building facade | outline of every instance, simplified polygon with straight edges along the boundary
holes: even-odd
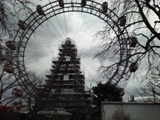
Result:
[[[128,102],[129,103],[125,102],[102,102],[101,107],[101,112],[102,120],[159,120],[160,118],[160,104],[156,103],[155,104],[153,103],[144,103]]]

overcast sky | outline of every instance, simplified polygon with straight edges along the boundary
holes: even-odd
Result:
[[[34,72],[39,75],[45,76],[50,69],[51,71],[52,59],[56,60],[58,56],[58,49],[63,42],[64,42],[67,37],[71,38],[75,43],[77,46],[78,51],[79,55],[81,58],[81,67],[83,72],[84,72],[86,80],[86,88],[90,88],[90,84],[94,85],[99,81],[105,82],[106,80],[107,79],[103,79],[101,74],[98,70],[101,64],[97,58],[94,58],[95,54],[100,50],[101,41],[99,37],[97,39],[95,35],[97,32],[102,30],[106,23],[100,19],[92,15],[83,13],[65,13],[60,15],[59,15],[52,18],[45,22],[39,27],[38,28],[31,37],[27,45],[25,55],[25,63],[27,70],[27,71],[31,71]],[[126,99],[131,95],[136,95],[135,89],[139,89],[139,85],[138,81],[135,81],[129,80],[125,90],[126,96],[125,94],[124,99]],[[108,65],[112,63],[119,60],[119,56],[118,55],[114,58],[107,58],[106,60]],[[48,2],[43,0],[42,2],[38,0],[37,4],[43,5],[47,3]],[[103,2],[103,0],[98,0],[98,2]],[[112,37],[115,35],[111,36],[107,36]]]
[[[50,19],[45,22],[40,26],[39,26],[31,37],[27,45],[25,55],[25,62],[26,68],[28,72],[30,71],[34,72],[38,75],[42,75],[44,78],[45,76],[50,69],[51,71],[52,60],[57,60],[58,54],[58,49],[63,42],[64,44],[64,42],[67,37],[71,38],[73,42],[77,45],[78,53],[78,54],[81,58],[81,67],[83,72],[84,72],[86,80],[86,88],[90,88],[90,84],[94,85],[99,81],[105,82],[106,80],[107,79],[103,79],[101,74],[98,70],[101,64],[101,63],[98,58],[94,58],[97,52],[101,50],[101,41],[100,36],[96,38],[95,34],[99,31],[103,30],[103,28],[106,24],[105,22],[98,18],[92,15],[83,13],[77,13],[71,12],[73,13],[67,13],[61,14]],[[141,84],[141,79],[144,79],[140,77],[137,77],[139,78],[133,80],[134,75],[127,81],[127,85],[125,87],[125,93],[124,99],[127,100],[127,98],[131,95],[133,95],[137,96],[137,94],[136,90],[138,90]],[[119,60],[119,55],[114,56],[116,57],[108,57],[105,62],[108,65]],[[40,1],[38,0],[36,4],[44,5],[50,0],[44,0]],[[143,71],[139,72],[137,71],[138,76],[142,76],[140,75],[143,74]],[[103,0],[96,0],[101,3],[105,1]],[[114,34],[110,35],[107,36],[113,38]]]
[[[58,54],[58,48],[60,48],[61,44],[65,41],[67,37],[71,38],[77,47],[78,51],[78,54],[81,58],[81,63],[82,71],[84,71],[86,78],[86,82],[87,84],[91,83],[95,84],[96,81],[99,81],[103,79],[97,76],[99,76],[98,71],[100,64],[98,60],[99,59],[93,58],[100,49],[100,41],[95,35],[98,31],[103,30],[103,27],[105,23],[101,20],[100,19],[93,16],[81,13],[64,13],[49,20],[40,26],[32,36],[28,43],[26,48],[25,61],[26,66],[28,69],[28,71],[32,70],[34,71],[38,71],[41,75],[41,71],[43,73],[51,68],[52,60],[52,59],[57,60]]]

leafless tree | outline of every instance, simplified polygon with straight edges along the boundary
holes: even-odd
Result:
[[[0,47],[1,48],[0,51],[0,104],[6,105],[15,100],[16,99],[18,98],[16,96],[12,94],[12,89],[16,87],[17,87],[17,82],[15,80],[14,76],[9,74],[9,72],[8,74],[5,68],[5,64],[6,66],[8,62],[9,63],[10,60],[8,56],[9,52],[9,49],[8,49],[4,46],[3,41],[0,41],[1,42]],[[12,69],[9,69],[11,70],[7,70],[10,72],[12,72]]]
[[[16,99],[17,97],[14,95],[7,96],[7,94],[11,94],[13,88],[17,87],[18,85],[15,80],[13,76],[12,76],[3,69],[3,66],[7,64],[12,64],[8,62],[12,61],[8,54],[11,54],[9,49],[5,46],[6,41],[12,40],[17,29],[17,24],[19,19],[23,19],[24,16],[25,18],[27,14],[31,14],[32,12],[32,7],[35,6],[32,0],[0,0],[0,27],[1,25],[0,32],[0,65],[2,69],[1,68],[0,79],[0,104],[4,104],[3,103],[7,104],[12,101]]]
[[[32,95],[36,94],[36,93],[36,89],[35,88],[33,92],[35,92],[35,93],[29,94],[30,93],[25,93],[25,96],[24,94],[23,98],[25,101],[24,105],[25,104],[24,106],[28,108],[30,110],[32,110],[32,106],[34,105],[35,101],[35,96]],[[42,85],[44,80],[43,79],[41,76],[39,76],[32,72],[29,72],[28,75],[29,78],[34,85],[34,86],[38,87]]]
[[[0,104],[8,105],[6,104],[8,104],[17,98],[16,96],[12,95],[12,89],[17,86],[16,83],[16,81],[5,73],[3,70],[0,77]]]
[[[0,32],[0,39],[5,39],[7,35],[7,37],[13,37],[14,35],[14,31],[17,24],[17,21],[22,17],[26,15],[31,13],[32,11],[32,6],[34,6],[34,3],[30,0],[1,0],[0,3],[0,27],[1,25]]]
[[[160,36],[159,32],[160,26],[159,28],[160,20],[160,4],[159,0],[116,0],[109,3],[108,2],[110,9],[111,9],[119,16],[124,16],[126,17],[126,21],[125,25],[120,28],[122,29],[119,34],[123,33],[123,31],[127,30],[129,35],[129,37],[136,37],[137,39],[137,43],[135,48],[131,50],[131,55],[129,56],[124,60],[129,61],[132,59],[136,62],[137,62],[139,68],[143,67],[144,68],[145,66],[145,75],[149,74],[149,71],[155,68],[160,65],[160,61],[159,63],[160,57],[159,51],[160,45]],[[108,38],[106,37],[109,32],[111,28],[109,30],[107,26],[106,26],[104,30],[104,31],[99,32],[99,35],[104,39],[102,44],[103,50],[98,53],[96,57],[105,58],[108,56],[106,54],[108,50],[109,50],[113,47],[114,51],[112,52],[116,54],[116,52],[120,49],[116,50],[116,46],[119,39],[115,38],[111,39],[112,42],[108,43],[106,42]],[[115,68],[115,64],[114,64],[110,66],[103,66],[102,72],[107,70],[111,67]],[[120,63],[116,62],[117,66]],[[118,24],[118,19],[117,22]]]
[[[150,71],[149,72],[146,77],[146,84],[143,86],[142,86],[140,91],[138,91],[139,95],[141,95],[142,98],[141,101],[146,102],[151,102],[155,103],[160,101],[160,66],[158,66]]]
[[[31,95],[27,93],[25,93],[21,87],[17,82],[14,77],[15,76],[10,76],[8,73],[3,70],[0,72],[2,72],[0,78],[0,104],[3,104],[5,107],[5,105],[19,103],[21,101],[24,101],[22,102],[21,102],[21,106],[29,109],[30,111],[31,109],[31,108],[34,102],[34,96]],[[41,85],[43,80],[42,78],[38,76],[33,73],[29,72],[31,73],[28,73],[28,75],[31,80],[35,86],[37,86]],[[15,104],[18,105],[20,104]]]

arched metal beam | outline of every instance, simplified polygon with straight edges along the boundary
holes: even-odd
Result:
[[[55,16],[68,12],[82,12],[88,14],[90,14],[99,18],[106,22],[111,28],[115,33],[117,37],[119,43],[120,51],[119,65],[116,65],[116,67],[111,76],[110,78],[109,76],[109,81],[113,81],[116,84],[118,84],[120,80],[126,80],[129,78],[129,74],[126,74],[129,62],[125,60],[130,54],[130,49],[128,46],[128,42],[127,40],[129,36],[128,35],[127,31],[120,27],[118,22],[119,18],[112,10],[108,8],[107,13],[103,13],[101,6],[103,5],[94,1],[90,1],[88,0],[86,6],[82,7],[80,2],[69,2],[65,1],[64,6],[63,8],[60,7],[57,1],[54,1],[49,3],[42,7],[44,11],[44,15],[39,15],[37,11],[33,13],[24,21],[27,25],[27,29],[25,30],[19,29],[13,41],[17,44],[17,51],[12,51],[12,57],[15,59],[16,63],[14,66],[16,72],[13,74],[15,75],[17,80],[23,89],[28,93],[32,93],[36,87],[30,80],[27,74],[25,67],[24,59],[25,49],[29,40],[31,36],[37,28],[47,20]],[[122,33],[120,32],[123,31]]]

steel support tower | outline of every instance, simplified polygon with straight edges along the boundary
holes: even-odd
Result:
[[[59,48],[59,55],[58,60],[54,61],[52,61],[53,63],[51,73],[50,75],[46,75],[47,78],[46,83],[44,86],[37,89],[37,96],[36,103],[38,107],[43,108],[65,108],[68,112],[72,113],[74,119],[89,119],[89,110],[91,105],[90,98],[90,91],[85,91],[85,78],[80,68],[80,59],[77,54],[77,49],[74,43],[72,43],[71,39],[67,38],[64,44],[61,45],[61,48]]]

